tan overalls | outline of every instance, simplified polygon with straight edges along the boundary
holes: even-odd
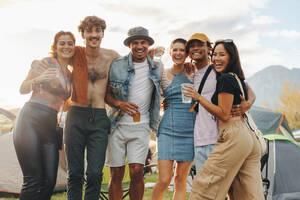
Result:
[[[219,134],[217,142],[212,152],[203,166],[198,172],[193,182],[190,200],[200,200],[204,199],[215,200],[224,200],[231,185],[232,185],[234,200],[262,200],[264,199],[260,168],[260,148],[259,143],[255,135],[248,128],[242,119],[227,122],[223,125],[219,126]]]

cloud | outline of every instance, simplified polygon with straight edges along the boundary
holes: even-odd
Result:
[[[19,0],[0,0],[0,8],[3,7],[15,4],[21,1]],[[23,2],[28,1],[33,1],[31,0],[22,0]]]
[[[112,32],[119,33],[123,33],[127,31],[126,29],[125,31],[125,29],[118,26],[115,26],[108,28],[108,31],[114,33]]]
[[[259,17],[252,19],[251,23],[254,25],[267,25],[272,24],[280,22],[274,18],[270,16],[259,16]]]
[[[300,38],[300,32],[298,32],[294,30],[281,30],[280,32],[279,30],[279,35],[290,39],[296,39]]]
[[[278,30],[266,31],[262,34],[265,36],[275,38],[279,38],[279,39],[283,37],[283,38],[291,40],[296,40],[300,38],[300,32],[295,30],[287,30],[283,29],[285,30]]]
[[[155,40],[155,45],[161,45],[168,47],[171,41],[176,37],[188,38],[194,32],[205,32],[212,41],[223,38],[232,38],[238,47],[244,69],[248,75],[253,73],[271,64],[290,64],[288,53],[274,42],[270,46],[263,43],[266,36],[271,41],[280,38],[286,38],[290,41],[299,39],[300,35],[299,31],[290,29],[288,25],[280,27],[281,22],[272,16],[260,14],[260,10],[269,4],[270,0],[242,0],[228,0],[224,1],[216,0],[205,1],[193,0],[175,0],[171,1],[155,0],[146,1],[134,0],[92,0],[88,1],[50,0],[41,1],[37,0],[0,0],[0,17],[3,28],[0,33],[0,54],[7,56],[1,57],[3,65],[8,67],[4,69],[4,73],[0,73],[0,85],[8,81],[12,84],[4,91],[18,100],[19,96],[10,91],[17,92],[20,83],[25,77],[32,60],[47,56],[54,34],[60,30],[70,30],[75,34],[78,44],[83,44],[81,37],[77,30],[80,20],[89,15],[96,15],[106,20],[107,28],[102,43],[102,47],[114,49],[124,56],[130,50],[122,44],[126,37],[128,29],[137,26],[143,26],[149,29],[149,33]],[[162,57],[166,67],[170,67],[172,63],[167,53]],[[294,55],[299,55],[299,50],[288,51]],[[276,23],[276,30],[272,27]]]

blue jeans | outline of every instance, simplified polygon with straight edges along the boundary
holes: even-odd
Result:
[[[194,161],[197,173],[199,171],[202,166],[205,162],[212,151],[215,145],[216,144],[209,144],[211,145],[199,146],[195,147],[194,150]]]

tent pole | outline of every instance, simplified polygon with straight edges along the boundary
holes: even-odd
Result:
[[[285,114],[282,114],[280,122],[276,131],[276,135],[277,134],[279,133],[281,124],[282,124],[285,117]]]

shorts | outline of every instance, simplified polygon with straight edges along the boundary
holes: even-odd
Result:
[[[139,163],[144,165],[148,153],[150,138],[150,128],[148,123],[144,124],[132,125],[118,125],[112,133],[108,136],[108,140],[107,155],[106,165],[110,167],[118,167],[125,166],[126,162],[126,155],[128,159],[128,164],[135,163]]]

